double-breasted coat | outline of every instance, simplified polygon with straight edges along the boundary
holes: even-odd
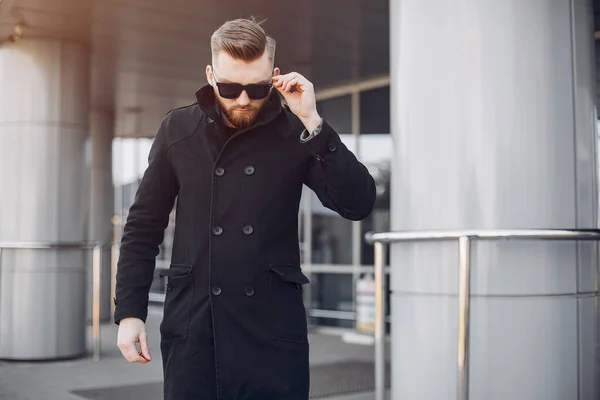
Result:
[[[309,367],[306,313],[303,303],[303,285],[310,283],[301,270],[298,234],[298,213],[303,184],[313,190],[324,205],[348,220],[362,220],[371,213],[376,196],[375,183],[368,171],[342,143],[338,134],[324,120],[321,132],[307,142],[299,140],[305,126],[273,93],[252,126],[228,136],[216,105],[213,88],[207,85],[196,92],[197,103],[172,110],[164,117],[150,151],[149,161],[124,227],[118,263],[114,323],[126,317],[136,317],[146,321],[148,299],[155,263],[171,211],[176,202],[176,220],[170,268],[163,272],[168,281],[162,322],[160,326],[165,400],[276,400],[307,400],[309,390]]]

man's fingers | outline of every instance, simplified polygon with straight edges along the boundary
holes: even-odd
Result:
[[[294,78],[285,83],[284,90],[284,91],[288,92],[290,91],[292,87],[296,86],[298,83],[298,79],[296,78]]]
[[[130,343],[120,347],[122,353],[124,357],[128,362],[132,363],[137,362],[141,363],[148,362],[142,357],[141,357],[134,343],[130,341]]]
[[[283,86],[281,85],[274,85],[274,86],[283,96],[287,98],[290,94],[290,93],[285,91]]]
[[[142,333],[141,335],[140,333],[140,341],[141,353],[142,357],[148,361],[152,360],[151,359],[151,356],[149,350],[147,339],[147,335],[146,333]]]
[[[295,72],[294,72],[283,75],[273,76],[273,81],[275,85],[284,85],[290,81],[295,79],[297,82],[302,83],[306,81],[307,82],[305,78],[302,75]]]
[[[312,89],[312,84],[303,75],[293,72],[285,75],[275,76],[273,82],[274,86],[278,89],[283,93],[289,93],[294,86],[301,91],[304,91]]]
[[[134,343],[132,341],[123,351],[124,355],[128,362],[136,362],[139,356],[137,349]]]
[[[134,317],[121,320],[118,333],[117,344],[122,354],[126,360],[132,363],[145,363],[151,360],[147,344],[147,335],[144,322],[138,318],[132,318]],[[139,341],[141,349],[138,351],[137,344]]]
[[[135,358],[132,362],[135,363],[145,364],[146,363],[150,361],[148,360],[143,357],[138,353]]]
[[[123,343],[119,344],[119,348],[122,354],[127,361],[132,362],[136,355],[137,355],[137,351],[133,342],[129,342],[127,343]]]
[[[274,80],[274,83],[273,83],[275,87],[284,91],[287,84],[292,78],[291,76],[285,75],[287,76],[278,77],[276,77],[280,79]]]

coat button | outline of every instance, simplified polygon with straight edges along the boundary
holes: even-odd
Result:
[[[219,296],[221,294],[222,290],[219,286],[213,286],[211,289],[211,293],[215,296]]]
[[[247,235],[249,235],[253,233],[253,227],[250,225],[245,225],[243,228],[243,232]]]
[[[169,290],[169,291],[173,289],[173,287],[171,283],[168,283],[167,286],[167,290]]]
[[[212,231],[215,236],[220,236],[223,232],[223,228],[219,226],[215,226]]]
[[[246,168],[245,166],[244,173],[248,176],[253,175],[255,171],[255,168],[252,166],[247,166]]]
[[[215,170],[215,175],[220,177],[224,175],[225,171],[223,168],[218,168],[216,169]]]
[[[250,297],[251,296],[253,296],[255,292],[254,288],[250,286],[246,286],[245,289],[245,294]]]
[[[330,147],[328,147],[331,152],[335,152],[337,148],[335,144],[336,143],[330,143],[329,146]]]

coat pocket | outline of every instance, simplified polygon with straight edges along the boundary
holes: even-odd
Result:
[[[308,279],[302,272],[300,266],[289,264],[270,264],[269,292],[269,304],[271,311],[271,338],[274,340],[301,343],[307,343],[307,325],[306,312],[303,300],[303,285],[309,283]]]
[[[163,318],[160,326],[161,338],[166,341],[182,339],[186,338],[190,320],[192,303],[195,287],[194,283],[193,266],[188,264],[171,264],[170,268],[162,271],[159,275],[161,277],[167,277],[167,287],[164,308]]]

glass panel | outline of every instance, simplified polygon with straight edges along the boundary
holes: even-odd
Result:
[[[384,87],[362,92],[360,94],[360,134],[381,134],[390,133],[390,87]]]
[[[352,122],[351,114],[352,108],[351,103],[351,96],[349,95],[334,98],[317,102],[317,109],[321,117],[327,120],[328,124],[334,128],[339,134],[347,134],[352,132],[351,126]]]
[[[139,183],[148,164],[148,157],[153,139],[141,138],[116,138],[113,142],[113,181],[115,188],[115,232],[115,241],[120,242],[129,210],[134,201]],[[175,211],[170,214],[170,221],[165,233],[164,241],[159,247],[160,251],[157,257],[153,280],[150,291],[154,293],[165,293],[165,281],[158,276],[162,268],[168,268],[170,263],[172,243],[174,231]]]
[[[366,265],[374,265],[374,246],[365,242],[364,237],[367,232],[385,232],[390,230],[390,205],[391,183],[391,166],[392,152],[393,146],[391,134],[373,134],[371,135],[360,135],[359,141],[361,160],[369,170],[375,180],[377,189],[377,196],[373,212],[361,223],[361,264]],[[389,262],[389,250],[388,248],[386,260]]]
[[[323,206],[320,200],[312,190],[305,188],[304,194],[310,196],[312,214],[311,233],[311,245],[312,255],[311,262],[317,264],[352,264],[352,222],[342,218],[335,212]],[[348,147],[353,152],[355,147],[355,139],[350,135],[341,135],[342,140]],[[304,210],[306,198],[303,195],[301,210]]]
[[[312,225],[312,263],[321,264],[352,264],[352,222],[342,218],[330,211],[328,212],[318,211],[313,208]]]
[[[311,281],[310,285],[311,295],[311,303],[307,310],[328,310],[351,312],[353,311],[353,291],[352,276],[347,274],[332,274],[316,273],[311,275]],[[347,320],[324,317],[309,317],[309,322],[314,325],[324,326],[352,328],[354,324],[353,320]]]
[[[310,300],[305,303],[309,319],[309,323],[314,326],[321,326],[345,328],[353,329],[355,321],[352,299],[353,299],[353,282],[351,274],[313,273],[310,278],[311,284],[305,286],[305,290],[310,290]],[[388,290],[384,299],[386,306],[386,314],[389,319],[390,311],[390,291]],[[385,280],[387,287],[389,288],[389,275],[386,275]],[[337,315],[336,312],[342,312]]]

